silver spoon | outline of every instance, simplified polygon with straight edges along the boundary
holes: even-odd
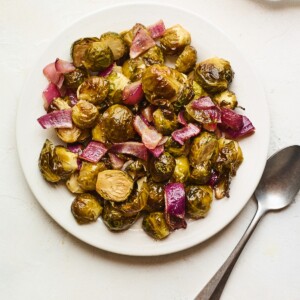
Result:
[[[223,290],[231,272],[238,258],[241,253],[259,221],[267,212],[272,211],[280,210],[291,204],[300,188],[300,146],[295,145],[282,149],[268,159],[264,172],[254,194],[258,205],[256,213],[247,229],[239,242],[225,262],[207,284],[200,293],[196,296],[195,300],[215,300],[220,299]]]

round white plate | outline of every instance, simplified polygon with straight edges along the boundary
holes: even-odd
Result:
[[[206,240],[221,230],[235,218],[250,198],[261,176],[266,162],[269,139],[269,115],[262,88],[245,60],[230,40],[218,29],[198,15],[178,8],[156,4],[129,4],[110,7],[84,17],[59,34],[52,42],[33,68],[24,89],[19,107],[17,119],[17,140],[20,159],[25,176],[34,194],[39,202],[52,218],[70,233],[85,242],[96,247],[112,252],[129,255],[145,256],[158,255],[176,252],[190,247]],[[190,32],[192,37],[192,44],[198,50],[198,62],[213,56],[221,57],[230,61],[235,73],[235,77],[231,89],[236,92],[240,106],[246,107],[245,113],[252,121],[256,128],[256,133],[240,142],[244,157],[244,161],[231,183],[230,197],[219,201],[215,200],[207,217],[197,221],[188,221],[187,229],[174,231],[168,238],[162,241],[155,241],[146,235],[141,228],[141,220],[130,229],[120,233],[113,233],[108,230],[100,218],[95,223],[86,225],[78,225],[70,212],[70,207],[73,197],[63,185],[54,186],[47,183],[42,177],[38,168],[38,158],[45,139],[48,138],[59,144],[53,130],[43,130],[37,122],[37,118],[45,113],[43,107],[42,92],[48,83],[42,73],[43,67],[58,57],[63,59],[70,60],[70,47],[72,42],[82,37],[97,36],[107,31],[113,31],[120,32],[131,27],[137,22],[147,25],[155,23],[159,19],[163,19],[167,27],[180,24]]]

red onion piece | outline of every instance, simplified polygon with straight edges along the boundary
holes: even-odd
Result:
[[[201,97],[192,101],[192,107],[195,109],[199,110],[203,110],[210,109],[216,107],[216,106],[213,101],[212,101],[210,97],[206,96],[207,97]]]
[[[71,144],[68,144],[67,147],[71,152],[76,153],[80,155],[81,154],[83,149],[83,145],[79,143],[75,143]]]
[[[170,183],[165,186],[165,191],[164,195],[165,199],[165,211],[166,221],[169,226],[171,230],[182,228],[186,228],[187,225],[184,219],[185,215],[185,199],[186,201],[184,186],[182,183]]]
[[[234,131],[233,129],[229,128],[222,128],[221,130],[225,133],[227,137],[234,139],[242,138],[243,137],[252,134],[255,130],[255,128],[252,123],[246,116],[242,116],[243,120],[243,126],[240,130]]]
[[[130,58],[135,58],[152,47],[156,45],[155,41],[152,39],[147,30],[143,28],[139,28],[132,42],[132,44],[130,48]]]
[[[149,150],[152,154],[153,156],[157,158],[164,153],[164,145],[159,145],[154,149],[150,150],[149,148]]]
[[[146,119],[148,123],[154,122],[153,121],[153,117],[154,107],[151,105],[148,106],[141,111],[141,113],[144,118],[145,119]]]
[[[74,67],[73,63],[57,58],[54,64],[55,64],[55,68],[57,72],[62,74],[69,73],[75,70],[75,65]]]
[[[63,74],[62,74],[58,72],[57,71],[55,67],[55,63],[51,63],[44,67],[43,72],[43,73],[48,80],[56,85],[57,85],[60,89],[63,83],[64,78]]]
[[[111,162],[113,169],[120,169],[122,168],[124,164],[124,160],[123,160],[116,155],[112,153],[108,153],[109,158]]]
[[[72,111],[71,109],[68,109],[64,110],[59,110],[53,111],[50,113],[44,115],[37,119],[37,120],[44,129],[53,128],[72,128],[73,124],[72,123]]]
[[[111,152],[116,153],[120,153],[132,155],[141,159],[147,161],[148,157],[148,153],[147,149],[143,143],[137,142],[125,142],[123,143],[117,143],[113,145],[110,149]]]
[[[170,138],[167,136],[163,136],[159,143],[158,142],[158,146],[164,145],[168,140]]]
[[[50,105],[55,98],[61,97],[61,94],[57,86],[51,82],[50,82],[46,89],[43,91],[42,95],[44,102],[44,109],[47,111]]]
[[[136,116],[133,123],[135,129],[140,136],[141,136],[143,144],[149,149],[155,149],[163,137],[162,134],[158,133],[154,128],[147,126],[140,116]]]
[[[137,81],[129,84],[124,88],[122,98],[124,103],[128,105],[134,105],[139,103],[142,99],[144,95],[142,87],[141,81]]]
[[[188,124],[186,120],[185,119],[184,115],[184,111],[180,111],[178,115],[178,122],[182,125],[187,126]]]
[[[219,179],[219,173],[213,169],[212,168],[211,176],[208,182],[208,183],[212,188],[218,183]]]
[[[163,21],[164,20],[160,20],[154,24],[151,25],[147,28],[150,33],[151,37],[154,39],[161,37],[164,33],[166,28],[165,29],[165,25]]]
[[[200,129],[198,127],[191,123],[190,122],[187,126],[180,129],[176,130],[171,134],[173,139],[179,143],[179,144],[184,145],[184,142],[192,137],[197,135],[200,133]]]
[[[82,159],[83,159],[90,162],[96,163],[104,156],[108,149],[102,143],[94,141],[91,141],[87,146],[82,152],[79,157]]]
[[[112,64],[102,71],[101,70],[98,74],[98,76],[104,77],[107,77],[112,72],[115,65],[115,63],[112,63]]]
[[[238,114],[232,110],[227,108],[223,108],[222,110],[221,108],[221,115],[222,125],[224,125],[236,131],[240,130],[243,126],[243,116]]]
[[[70,105],[71,107],[77,104],[78,100],[76,93],[77,92],[72,91],[71,89],[67,89],[66,92],[66,96],[68,96],[70,101]]]

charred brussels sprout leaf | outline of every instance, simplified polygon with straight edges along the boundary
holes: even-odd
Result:
[[[106,200],[120,202],[124,201],[128,198],[132,191],[134,182],[126,172],[118,170],[106,170],[98,173],[96,185],[96,191]]]
[[[133,180],[136,180],[147,175],[147,167],[144,161],[143,161],[139,159],[135,161],[134,161],[125,168],[125,171],[131,176]]]
[[[79,173],[77,172],[76,172],[72,174],[70,178],[66,181],[66,185],[68,189],[71,193],[78,194],[84,193],[84,191],[80,185],[79,185],[78,181],[78,177]]]
[[[160,109],[157,109],[153,114],[153,120],[156,130],[164,135],[170,135],[173,131],[177,129],[178,125],[177,117],[176,114],[172,113],[167,113],[169,114],[164,113],[164,111]]]
[[[136,57],[138,58],[130,59],[126,60],[123,65],[122,67],[122,71],[125,76],[133,82],[137,81],[141,79],[146,67],[144,60],[143,61],[142,57]]]
[[[234,73],[229,62],[225,60],[220,58],[215,57],[206,60],[198,64],[195,68],[195,81],[201,86],[208,92],[215,94],[226,90],[233,79]]]
[[[216,185],[214,186],[215,196],[216,199],[221,199],[225,197],[229,197],[229,193],[231,178],[229,175],[229,173],[223,173],[219,179]]]
[[[157,183],[151,180],[148,183],[149,191],[149,195],[146,209],[144,209],[151,212],[158,211],[163,211],[165,206],[164,193],[164,184],[162,183]]]
[[[126,76],[121,73],[117,72],[113,72],[106,78],[109,82],[109,88],[108,99],[110,104],[115,104],[122,103],[123,89],[128,85],[129,81],[129,80]]]
[[[221,107],[232,109],[235,109],[238,103],[237,100],[235,93],[231,91],[227,90],[223,92],[222,92],[214,97],[214,101]]]
[[[164,56],[162,51],[161,48],[156,45],[157,46],[152,47],[143,54],[142,53],[142,57],[147,67],[148,66],[155,64],[164,64]]]
[[[189,162],[186,156],[182,156],[174,159],[176,163],[174,171],[173,176],[172,175],[174,181],[177,182],[183,183],[187,181],[190,175],[190,169]]]
[[[183,51],[179,56],[176,61],[175,66],[176,70],[177,70],[182,73],[189,73],[194,67],[196,63],[197,59],[197,52],[195,48],[189,45],[185,47]]]
[[[133,113],[125,106],[116,104],[116,105],[111,106],[104,112],[102,117],[103,125],[104,132],[107,139],[112,142],[122,142],[127,141],[131,139],[135,136],[135,132],[133,126]]]
[[[189,217],[193,219],[195,219],[204,218],[207,214],[210,208],[211,203],[213,199],[213,192],[211,187],[209,186],[204,186],[195,185],[191,186],[188,186],[186,190],[186,212]]]
[[[88,78],[78,87],[77,92],[77,98],[80,100],[85,100],[90,102],[96,105],[104,101],[108,95],[109,89],[109,82],[103,78],[101,77],[96,76],[92,76]]]
[[[77,68],[74,71],[67,73],[64,74],[64,85],[68,88],[70,88],[76,90],[79,86],[85,79],[87,76],[87,72],[84,70]]]
[[[99,202],[96,197],[88,193],[84,193],[79,195],[78,195],[74,200],[71,206],[71,211],[76,220],[79,224],[84,224],[96,221],[99,216],[101,215],[103,208]]]
[[[167,237],[170,233],[169,229],[166,223],[163,212],[152,212],[144,217],[142,224],[142,227],[147,234],[151,237],[157,240],[161,240]]]
[[[166,30],[160,40],[160,44],[162,49],[165,54],[170,55],[174,55],[182,52],[185,47],[191,43],[191,38],[190,33],[181,26],[181,25],[177,24],[177,25],[171,27]]]
[[[172,155],[165,151],[162,155],[157,158],[153,157],[150,161],[150,173],[154,182],[162,182],[166,181],[170,179],[173,173],[175,166],[175,160]]]
[[[85,100],[79,100],[72,108],[72,119],[75,125],[81,129],[84,129],[93,127],[99,115],[99,113],[95,105]]]

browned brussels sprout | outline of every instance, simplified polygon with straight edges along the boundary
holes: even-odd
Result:
[[[164,184],[162,183],[157,183],[152,180],[151,179],[148,183],[149,191],[149,195],[146,208],[145,210],[152,212],[157,211],[163,211],[165,206],[164,193]]]
[[[175,113],[170,113],[166,114],[162,109],[157,109],[153,114],[153,119],[154,125],[158,132],[162,133],[164,135],[170,135],[173,131],[177,129],[178,125],[177,116]]]
[[[211,203],[213,199],[213,192],[211,186],[206,186],[194,185],[192,186],[188,186],[186,189],[186,212],[189,217],[193,219],[197,219],[204,218],[207,214],[210,208]]]
[[[136,180],[147,175],[147,167],[144,161],[140,159],[133,161],[127,166],[124,171],[130,176],[131,176],[133,180]]]
[[[194,99],[200,99],[198,98],[206,96],[208,95],[199,84],[195,81],[193,81],[192,84],[193,89],[194,93]]]
[[[184,106],[190,102],[194,97],[194,92],[192,84],[191,84],[187,81],[185,81],[184,85],[183,83],[180,90],[176,98],[176,99],[177,100],[172,103],[175,111],[177,113],[184,108]]]
[[[156,45],[157,46],[152,47],[143,54],[142,53],[142,57],[147,67],[148,66],[155,64],[164,64],[164,56],[162,51],[161,48]]]
[[[160,44],[162,49],[165,54],[170,55],[175,55],[181,53],[184,49],[185,47],[191,43],[191,34],[180,25],[178,24],[169,28],[165,31],[163,35],[160,39]]]
[[[165,151],[162,155],[157,158],[153,157],[151,158],[150,162],[150,166],[149,168],[153,181],[158,182],[162,182],[166,181],[170,179],[173,173],[175,166],[175,160],[172,155]]]
[[[110,104],[115,104],[122,103],[123,89],[127,86],[130,81],[129,80],[126,76],[121,73],[117,72],[113,72],[106,78],[109,82],[109,88],[108,99]]]
[[[98,41],[96,42],[92,42],[87,48],[84,54],[83,60],[82,62],[84,66],[87,70],[95,72],[104,70],[105,69],[113,63],[114,59],[114,57],[112,51],[105,43]]]
[[[92,138],[94,141],[98,141],[104,143],[108,142],[107,141],[105,134],[105,130],[103,124],[102,116],[99,116],[98,120],[96,124],[92,129]]]
[[[190,149],[190,145],[187,141],[184,145],[181,145],[177,142],[171,137],[169,137],[167,141],[164,145],[166,151],[170,153],[171,155],[175,157],[179,157],[183,155],[188,155]]]
[[[139,214],[133,216],[127,217],[124,214],[124,213],[114,206],[110,201],[106,201],[104,205],[103,213],[102,214],[102,218],[105,225],[107,226],[109,230],[114,231],[120,231],[128,229],[138,218]]]
[[[229,197],[229,193],[231,178],[229,175],[229,173],[223,173],[214,187],[215,194],[215,198],[219,200],[225,197]]]
[[[214,100],[217,104],[221,107],[232,109],[235,109],[238,103],[237,100],[235,93],[231,91],[227,90],[225,91],[224,91],[219,94],[215,95]]]
[[[194,67],[196,63],[197,59],[197,52],[195,48],[189,45],[187,46],[186,46],[181,54],[180,54],[175,63],[175,69],[182,73],[188,74]]]
[[[130,48],[131,45],[135,35],[140,28],[147,29],[143,24],[137,23],[129,30],[127,30],[120,33],[120,35],[123,39],[127,46]]]
[[[72,174],[70,178],[66,181],[66,185],[68,189],[71,193],[78,194],[84,193],[85,192],[79,184],[78,181],[78,177],[79,173],[77,172],[76,172]]]
[[[52,110],[58,110],[71,109],[71,107],[68,103],[67,99],[66,98],[62,98],[58,97],[59,98],[55,98],[51,103],[50,108]]]
[[[74,71],[67,73],[64,74],[64,85],[68,88],[70,88],[76,90],[79,86],[85,79],[87,76],[87,72],[84,70],[77,68]]]
[[[118,33],[112,32],[106,32],[100,36],[100,42],[101,42],[111,49],[112,53],[113,53],[113,57],[115,61],[118,60],[124,56],[128,53],[128,48],[123,39]]]
[[[188,178],[189,183],[198,184],[206,184],[209,180],[211,176],[212,165],[209,161],[207,162],[203,162],[200,164],[191,169],[191,171],[189,179]]]
[[[101,171],[106,170],[106,165],[102,162],[95,163],[87,162],[83,161],[79,173],[78,180],[77,178],[78,183],[81,187],[83,189],[87,191],[91,191],[96,189],[96,185],[98,173]]]
[[[57,136],[63,141],[67,143],[73,143],[77,141],[82,133],[82,130],[77,127],[73,125],[73,127],[71,128],[60,128],[56,129]]]
[[[91,128],[94,126],[97,119],[99,115],[99,113],[95,105],[85,100],[79,100],[72,108],[72,119],[75,125],[81,129],[84,129]]]
[[[103,209],[103,208],[99,202],[96,197],[88,193],[84,193],[77,196],[72,203],[71,207],[71,211],[76,220],[79,224],[84,224],[96,221],[101,214]]]
[[[53,144],[50,140],[46,139],[46,140],[41,151],[39,158],[39,168],[41,173],[45,180],[46,180],[53,183],[59,182],[62,178],[60,176],[56,174],[52,167],[52,163],[53,159],[54,151],[55,146]]]
[[[187,181],[190,175],[190,168],[188,158],[185,156],[181,156],[174,159],[176,163],[172,178],[174,182],[178,182],[183,183]]]
[[[122,71],[125,76],[133,82],[137,81],[141,79],[143,74],[146,69],[146,66],[144,61],[142,57],[139,56],[139,57],[133,59],[129,59],[125,61],[122,67]]]
[[[75,67],[83,67],[83,59],[86,51],[93,42],[95,42],[99,41],[99,39],[95,37],[92,37],[88,38],[82,38],[74,42],[71,48],[71,56]]]
[[[220,58],[214,57],[199,63],[195,68],[195,81],[207,91],[207,92],[215,94],[226,90],[233,79],[234,73],[229,62],[225,60]]]
[[[104,112],[102,117],[103,125],[104,132],[107,139],[112,142],[122,142],[127,141],[131,139],[135,136],[135,131],[133,127],[133,113],[127,107],[122,105],[117,104],[111,106]]]
[[[100,195],[102,197],[106,200],[120,202],[124,201],[128,198],[132,191],[134,182],[131,178],[126,172],[118,170],[105,170],[98,173],[96,185],[96,190]]]
[[[166,223],[163,212],[153,212],[145,216],[142,222],[142,227],[147,234],[151,237],[157,240],[161,240],[167,237],[170,233],[169,229]]]
[[[77,92],[77,98],[80,100],[85,100],[90,102],[96,105],[104,101],[108,95],[109,89],[109,83],[105,78],[96,76],[92,76],[86,79],[85,79],[83,83],[78,87]]]

